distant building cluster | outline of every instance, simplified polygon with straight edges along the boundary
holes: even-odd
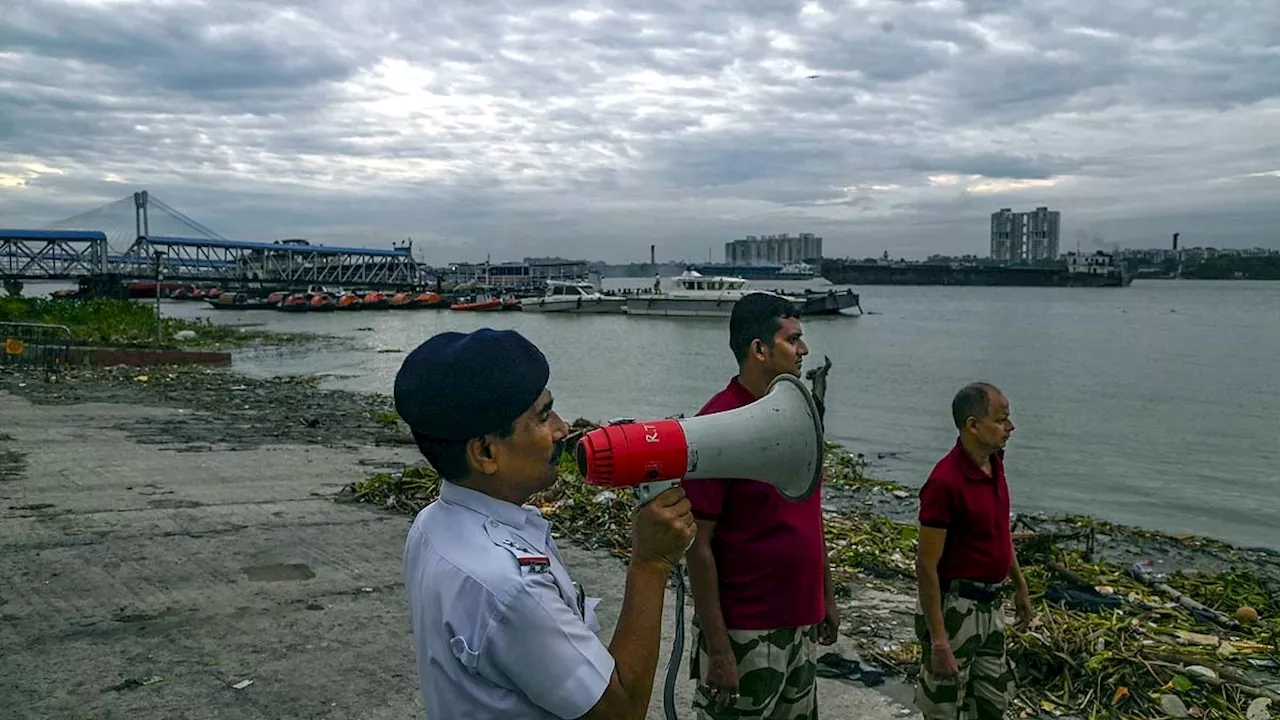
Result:
[[[1185,247],[1180,249],[1157,248],[1145,249],[1130,248],[1120,250],[1119,254],[1122,258],[1154,263],[1176,260],[1183,260],[1200,261],[1220,257],[1239,257],[1243,258],[1260,257],[1269,257],[1275,255],[1277,251],[1269,248],[1226,248],[1204,247]]]
[[[1060,211],[1051,211],[1046,207],[1039,207],[1032,211],[1024,212],[1014,212],[1009,208],[1003,208],[991,214],[990,255],[994,261],[1005,263],[1033,262],[1055,260],[1059,257]]]
[[[813,263],[820,262],[823,256],[823,238],[811,233],[801,233],[795,236],[786,233],[778,235],[759,236],[749,235],[743,238],[725,243],[725,263],[732,265],[774,265],[807,262]]]

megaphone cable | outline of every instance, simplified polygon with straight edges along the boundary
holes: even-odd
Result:
[[[677,720],[675,709],[675,686],[684,651],[684,619],[685,591],[684,564],[680,563],[673,568],[676,586],[676,624],[671,655],[668,663],[663,692],[664,713],[666,720]]]

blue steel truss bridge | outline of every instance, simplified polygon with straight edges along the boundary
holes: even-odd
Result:
[[[386,249],[313,245],[304,240],[288,240],[271,243],[236,241],[222,237],[143,191],[39,230],[0,229],[0,279],[7,287],[25,280],[138,281],[162,278],[167,282],[213,283],[228,287],[302,289],[313,285],[344,286],[352,288],[393,289],[420,287],[434,283],[434,274],[414,260],[409,244]],[[132,208],[132,223],[120,223],[120,214]],[[152,207],[162,211],[158,218],[149,211]]]

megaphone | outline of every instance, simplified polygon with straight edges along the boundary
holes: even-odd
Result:
[[[630,419],[614,421],[584,434],[577,444],[576,457],[579,473],[588,484],[609,487],[633,487],[640,506],[684,479],[715,478],[753,480],[770,484],[786,499],[797,502],[808,498],[818,486],[822,470],[823,450],[823,424],[811,392],[798,378],[785,373],[772,380],[765,395],[739,409],[685,419],[666,419],[637,422]]]

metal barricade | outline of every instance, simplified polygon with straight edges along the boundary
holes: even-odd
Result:
[[[47,324],[7,322],[0,322],[0,365],[12,365],[49,368],[64,367],[69,363],[72,334],[68,326]]]

